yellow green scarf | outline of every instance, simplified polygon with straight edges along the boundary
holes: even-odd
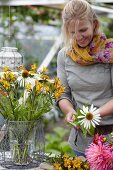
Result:
[[[94,36],[93,40],[92,41],[88,46],[84,48],[80,47],[79,48],[77,44],[75,41],[72,45],[72,49],[68,51],[67,52],[66,54],[74,61],[79,64],[82,65],[89,65],[97,63],[113,63],[113,38],[107,39],[105,35],[103,34],[98,35]]]

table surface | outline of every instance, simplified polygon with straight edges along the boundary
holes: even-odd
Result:
[[[26,167],[22,168],[24,169],[20,168],[21,169],[17,168],[19,169],[14,168],[12,169],[10,166],[10,169],[8,168],[3,168],[5,167],[1,166],[1,163],[0,165],[0,170],[39,170],[43,170],[43,168],[35,167],[36,168],[33,167],[29,169],[28,167],[24,168]],[[11,157],[10,154],[10,152],[5,152],[7,156],[8,159]],[[1,158],[2,154],[1,152],[0,154],[0,158]],[[3,161],[2,160],[2,159],[0,159],[0,163]],[[8,161],[9,161],[10,160],[8,160]],[[44,164],[45,164],[45,163],[44,162]],[[40,166],[40,165],[39,164],[39,166]]]
[[[26,170],[43,170],[38,167],[37,168],[27,169],[23,169]],[[3,168],[1,165],[0,168],[0,170],[10,170],[6,168]],[[17,169],[12,169],[15,170]],[[18,170],[19,170],[19,169],[18,168]],[[22,170],[22,169],[21,168],[21,170]]]

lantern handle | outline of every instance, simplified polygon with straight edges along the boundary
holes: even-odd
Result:
[[[6,46],[13,46],[11,45],[10,45],[13,39],[14,41],[15,39],[15,43],[14,44],[16,45],[13,45],[17,47],[17,42],[16,38],[13,37],[12,39],[11,32],[11,7],[9,4],[8,9],[8,15],[9,13],[8,20],[8,24],[9,22],[8,27],[9,31],[8,29],[8,35],[3,38],[3,47]]]

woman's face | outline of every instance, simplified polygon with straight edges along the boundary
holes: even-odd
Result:
[[[96,26],[96,22],[91,23],[89,20],[78,20],[76,21],[72,20],[69,25],[69,30],[68,28],[69,34],[71,39],[76,39],[77,44],[81,47],[85,47],[90,43],[92,39],[94,34],[94,30]]]

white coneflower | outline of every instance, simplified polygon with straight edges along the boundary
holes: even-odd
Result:
[[[95,129],[95,125],[99,125],[100,120],[101,118],[99,113],[99,109],[95,109],[97,108],[93,106],[93,103],[90,108],[86,107],[83,105],[83,110],[80,110],[81,114],[81,115],[78,116],[78,119],[80,119],[79,123],[85,127],[83,128],[89,129],[91,128],[89,127],[93,126]]]

